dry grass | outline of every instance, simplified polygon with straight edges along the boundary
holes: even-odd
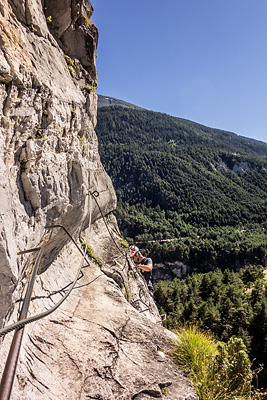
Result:
[[[242,346],[244,346],[243,342],[239,338],[229,342],[229,346],[215,341],[208,333],[200,329],[194,325],[188,325],[179,329],[176,333],[177,339],[173,353],[174,359],[181,369],[185,371],[190,376],[196,392],[200,400],[252,400],[251,393],[251,379],[252,377],[249,360]],[[233,369],[233,365],[237,365],[241,360],[240,367]],[[232,355],[233,348],[237,355]]]

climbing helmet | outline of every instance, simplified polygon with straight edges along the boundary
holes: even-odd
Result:
[[[139,248],[136,246],[133,245],[129,247],[129,253],[130,257],[132,257],[137,253],[139,252]]]

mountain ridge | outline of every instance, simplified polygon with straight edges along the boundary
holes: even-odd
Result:
[[[118,198],[118,207],[117,212],[120,228],[129,239],[135,241],[178,238],[177,244],[147,245],[146,250],[156,261],[179,261],[199,270],[220,267],[238,268],[248,262],[261,262],[266,246],[266,238],[264,233],[250,238],[240,235],[239,231],[246,232],[250,229],[266,228],[267,190],[267,147],[261,143],[227,132],[206,127],[202,125],[152,111],[111,106],[98,109],[98,121],[96,129],[99,140],[100,156],[105,167],[112,179]],[[245,245],[247,239],[250,244]]]
[[[98,98],[97,105],[98,108],[109,106],[119,106],[127,108],[140,109],[142,109],[142,107],[140,107],[131,103],[113,97],[107,96],[105,96],[98,94]]]
[[[191,120],[180,117],[173,116],[169,114],[158,111],[149,110],[145,108],[136,105],[120,99],[115,98],[110,96],[106,96],[98,94],[98,99],[97,106],[98,108],[118,106],[120,107],[133,109],[150,111],[178,119],[178,120],[197,125],[200,127],[211,129],[215,131],[238,137],[247,141],[261,145],[267,148],[267,142],[263,142],[263,141],[237,134],[235,132],[224,130],[225,129],[213,128],[208,126]]]

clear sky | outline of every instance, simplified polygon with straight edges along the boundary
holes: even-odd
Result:
[[[244,136],[267,142],[267,0],[90,0],[95,9],[92,19],[99,30],[99,39],[97,63],[98,75],[98,93],[127,101],[150,110],[158,111],[197,122],[208,126],[225,130]]]

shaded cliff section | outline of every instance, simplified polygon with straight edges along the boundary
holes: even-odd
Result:
[[[26,326],[11,399],[90,399],[115,400],[161,398],[171,399],[192,400],[197,399],[187,379],[177,371],[167,353],[171,334],[162,328],[159,313],[142,276],[126,256],[112,211],[116,208],[116,197],[113,186],[100,161],[95,130],[97,110],[96,79],[96,53],[98,33],[91,19],[93,8],[88,0],[60,0],[56,1],[26,0],[2,0],[0,6],[0,212],[0,326],[16,321],[27,282],[36,257],[35,252],[18,256],[19,251],[45,245],[45,252],[34,288],[29,315],[34,315],[52,307],[60,300],[73,280],[81,262],[81,255],[61,228],[46,230],[47,226],[59,224],[65,227],[78,243],[82,240],[87,241],[101,261],[86,260],[76,287],[63,305],[48,317]],[[0,343],[0,373],[2,373],[12,337],[9,333]]]

